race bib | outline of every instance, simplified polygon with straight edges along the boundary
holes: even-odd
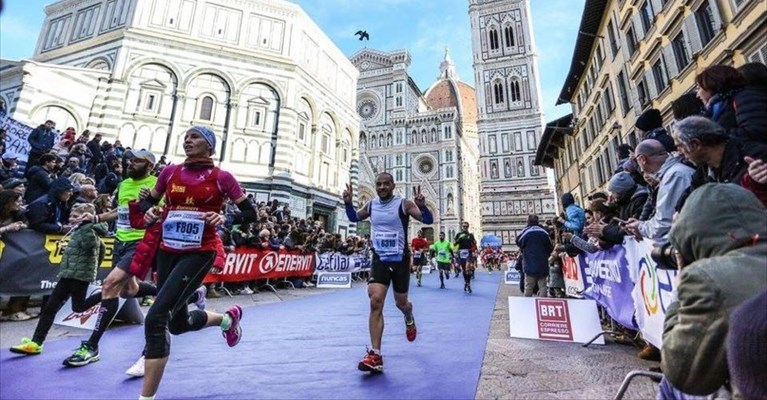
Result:
[[[170,248],[182,250],[200,248],[205,224],[203,219],[204,213],[192,211],[181,211],[175,210],[169,212],[163,224],[163,244]]]
[[[116,225],[117,229],[126,230],[130,230],[132,229],[130,225],[129,216],[129,206],[117,206],[117,218]]]
[[[415,258],[421,258],[422,256],[422,252],[420,251],[414,251],[413,256]]]
[[[461,259],[465,259],[464,260],[469,258],[470,251],[467,249],[462,249],[460,250],[459,251],[459,255]]]
[[[374,243],[376,252],[382,257],[389,255],[400,255],[400,249],[398,248],[399,238],[398,233],[394,232],[376,232],[374,235]]]
[[[447,252],[445,250],[441,250],[438,252],[438,256],[441,258],[443,258],[447,257]]]

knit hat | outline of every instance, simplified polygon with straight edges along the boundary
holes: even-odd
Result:
[[[211,148],[211,155],[215,153],[216,139],[215,135],[212,130],[204,126],[194,126],[189,129],[191,131],[195,131],[201,134],[205,139]]]
[[[767,347],[763,344],[767,343],[767,315],[765,311],[767,307],[767,292],[763,290],[761,294],[743,303],[731,313],[729,331],[727,337],[727,354],[728,364],[733,385],[740,391],[744,398],[751,399],[762,399],[767,398],[767,371],[764,367],[767,362]]]
[[[627,172],[619,172],[614,175],[610,180],[608,186],[608,191],[622,195],[628,192],[633,189],[636,185],[630,174]]]
[[[662,126],[663,123],[660,111],[656,109],[648,109],[639,116],[636,121],[635,127],[644,131],[650,131],[657,128]]]

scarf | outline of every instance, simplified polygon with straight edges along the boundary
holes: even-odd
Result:
[[[189,157],[184,160],[184,166],[189,169],[201,169],[212,168],[215,166],[212,157]]]

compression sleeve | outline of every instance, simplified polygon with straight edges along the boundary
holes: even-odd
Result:
[[[347,217],[348,218],[350,222],[359,222],[360,220],[354,207],[352,203],[345,203],[345,209]]]
[[[422,222],[425,224],[432,224],[433,222],[433,217],[429,209],[424,205],[418,205],[419,210],[421,211],[422,217]]]

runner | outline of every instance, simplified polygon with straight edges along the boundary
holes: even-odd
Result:
[[[445,240],[445,233],[440,231],[439,240],[434,242],[433,247],[436,254],[436,259],[438,267],[440,279],[440,288],[443,289],[445,288],[444,280],[450,278],[451,261],[453,257],[452,245],[449,241]]]
[[[424,237],[423,229],[418,231],[418,236],[411,241],[412,261],[412,267],[415,271],[417,280],[417,286],[422,286],[422,268],[427,262],[427,256],[426,252],[428,248],[428,241]]]
[[[454,242],[458,247],[458,261],[463,271],[465,285],[463,290],[467,293],[472,293],[471,285],[471,279],[473,278],[476,256],[476,241],[473,234],[469,233],[469,222],[462,222],[462,231],[456,235]]]
[[[114,202],[114,209],[109,212],[92,216],[91,223],[116,221],[116,232],[113,259],[113,268],[103,282],[102,290],[88,297],[85,302],[86,309],[101,302],[95,327],[89,339],[83,342],[80,348],[62,363],[67,366],[74,367],[83,366],[99,360],[99,341],[117,314],[119,307],[119,296],[124,298],[133,297],[139,298],[157,295],[157,288],[150,283],[141,281],[130,273],[130,265],[138,245],[144,237],[145,230],[131,228],[128,219],[128,202],[138,199],[140,190],[153,188],[158,178],[150,174],[155,163],[155,157],[149,150],[127,151],[126,156],[128,163],[128,179],[123,180],[118,187]],[[143,376],[143,355],[126,373],[133,376]],[[204,307],[204,293],[197,293],[197,307]]]
[[[208,127],[194,126],[187,131],[184,138],[184,148],[186,159],[182,165],[171,165],[164,168],[158,179],[155,187],[141,203],[141,209],[146,212],[145,220],[149,224],[162,220],[162,238],[156,256],[158,295],[146,315],[145,326],[146,343],[145,348],[145,376],[140,399],[154,399],[170,354],[170,342],[168,333],[179,334],[212,326],[220,326],[227,343],[231,348],[239,343],[241,335],[240,321],[242,316],[242,308],[236,304],[223,314],[200,310],[188,311],[185,301],[200,285],[214,263],[218,244],[216,228],[226,220],[220,211],[226,198],[232,199],[241,212],[228,223],[254,222],[258,215],[233,175],[214,166],[211,156],[215,151],[216,137]],[[164,195],[166,203],[163,211],[154,207]]]
[[[352,204],[353,194],[352,186],[348,183],[343,195],[347,217],[352,222],[359,222],[370,217],[373,242],[373,256],[371,274],[368,283],[368,293],[370,301],[369,327],[372,347],[358,365],[358,370],[372,372],[383,372],[383,359],[381,353],[381,344],[384,325],[383,307],[389,285],[393,285],[395,304],[405,317],[407,339],[412,342],[416,339],[417,331],[412,309],[412,303],[408,301],[410,271],[408,263],[409,251],[406,246],[409,218],[411,217],[427,225],[433,222],[432,213],[426,206],[420,186],[413,188],[414,201],[393,194],[395,183],[391,174],[384,172],[376,176],[376,190],[379,198],[372,200],[357,212]]]

